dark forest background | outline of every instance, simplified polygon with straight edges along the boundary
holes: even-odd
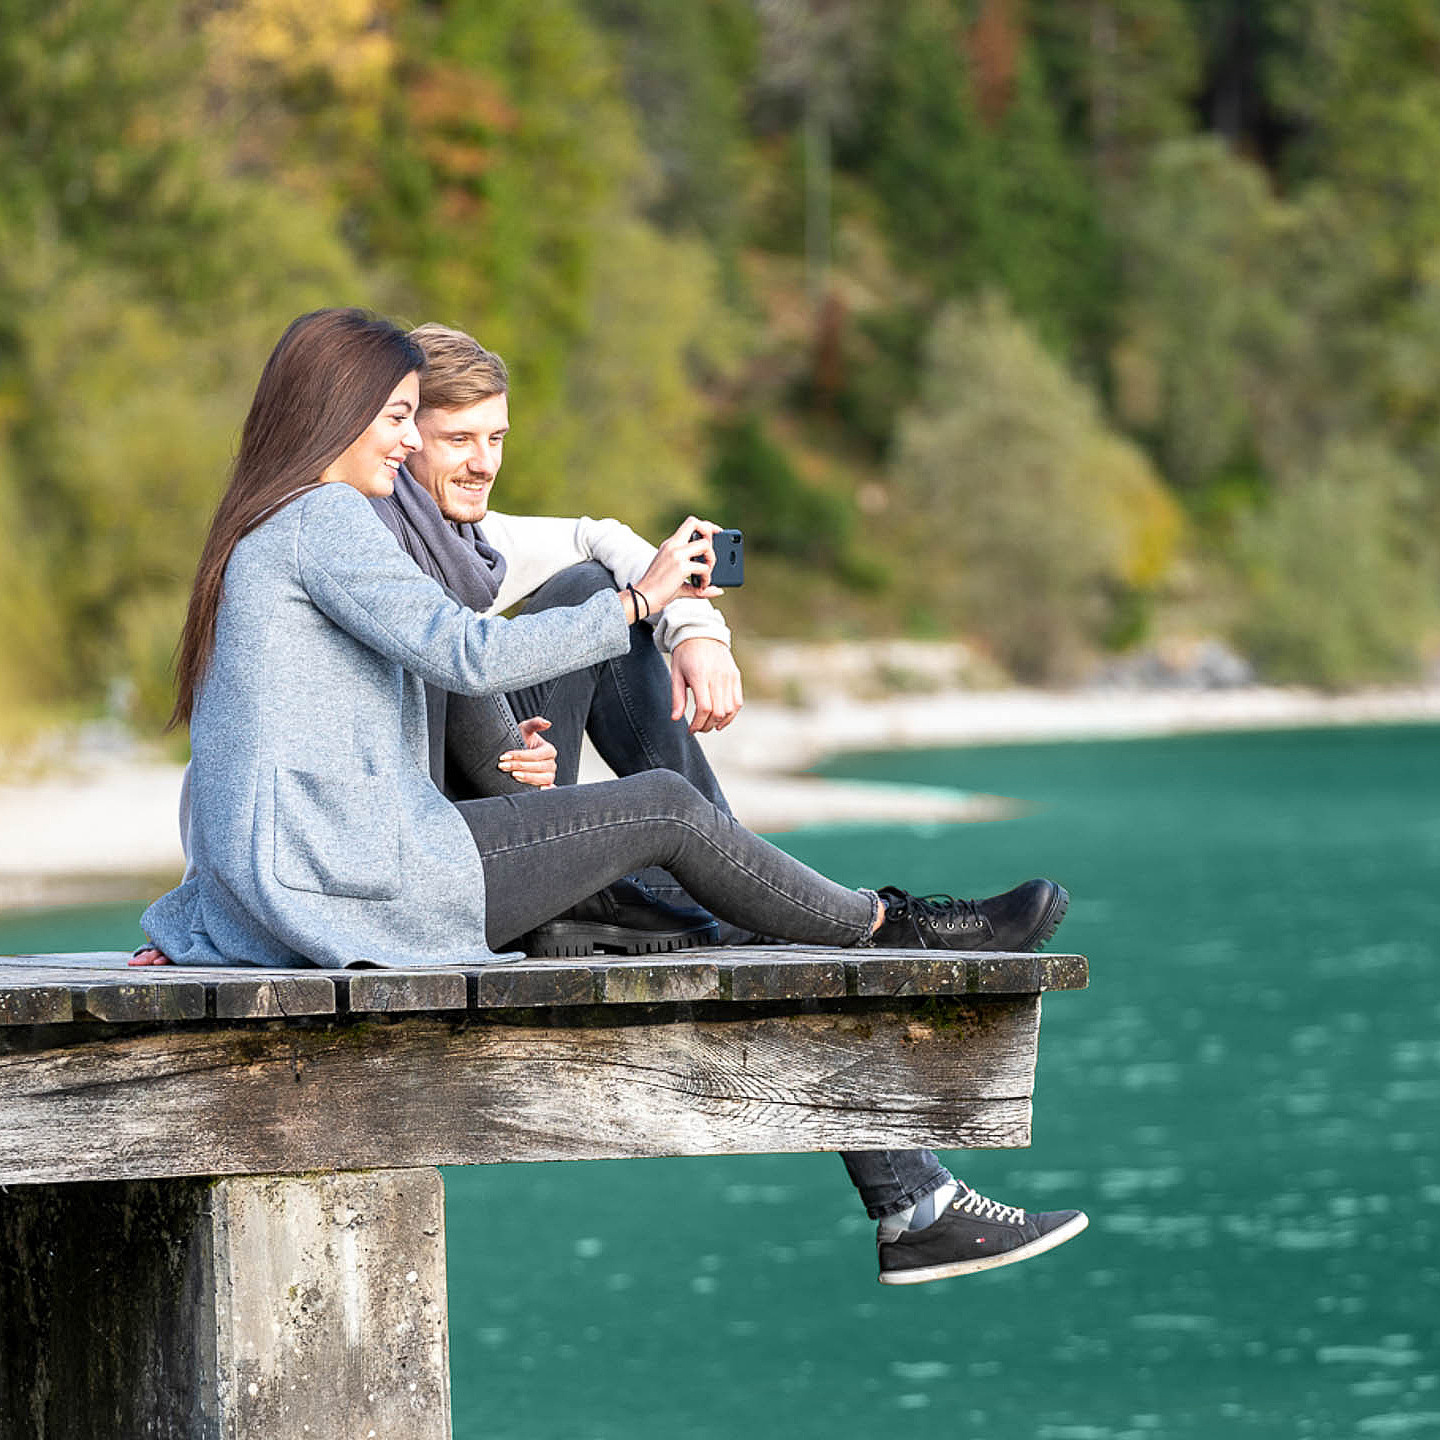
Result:
[[[146,732],[169,710],[169,665],[195,560],[258,370],[284,323],[308,307],[349,302],[468,328],[512,365],[514,437],[496,504],[520,512],[616,514],[653,535],[692,507],[747,532],[752,581],[725,606],[747,635],[965,637],[1000,675],[1042,684],[1082,679],[1110,657],[1186,635],[1221,638],[1267,678],[1337,687],[1411,677],[1436,662],[1440,460],[1440,6],[1424,0],[421,0],[5,0],[0,9],[0,700],[7,722],[108,709]]]

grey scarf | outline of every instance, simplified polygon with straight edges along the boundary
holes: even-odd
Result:
[[[403,465],[397,473],[393,494],[383,497],[370,497],[370,504],[420,569],[450,590],[463,605],[480,612],[488,611],[494,603],[506,571],[506,559],[488,543],[478,525],[453,523],[445,519],[431,495],[414,478]]]

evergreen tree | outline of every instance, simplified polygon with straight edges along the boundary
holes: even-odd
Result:
[[[982,288],[1005,290],[1019,312],[1061,353],[1078,353],[1104,329],[1102,309],[1110,288],[1111,256],[1093,190],[1067,147],[1028,37],[1014,17],[967,29],[949,0],[907,0],[887,34],[863,152],[856,161],[886,203],[890,231],[908,265],[942,296],[971,294]],[[982,6],[982,20],[991,10],[1008,15],[1008,5]]]

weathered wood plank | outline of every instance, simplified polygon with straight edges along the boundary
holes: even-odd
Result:
[[[362,1014],[463,1010],[467,1004],[467,981],[464,973],[456,971],[357,970],[332,973],[347,998],[347,1008],[351,1013]]]
[[[72,1018],[124,1022],[184,1021],[206,1019],[206,972],[155,967],[127,968],[124,963],[129,952],[122,952],[118,965],[108,963],[112,957],[106,954],[104,965],[76,963],[84,956],[18,957],[26,963],[0,966],[0,982],[12,989],[67,986],[72,996]],[[49,965],[52,958],[62,963]]]
[[[0,1025],[20,1025],[62,1023],[70,1021],[74,1015],[70,986],[62,982],[38,983],[14,986],[0,983]]]
[[[213,1016],[218,1019],[270,1019],[335,1014],[337,1007],[336,985],[327,974],[286,974],[282,975],[248,975],[222,978],[212,982]]]
[[[18,964],[22,966],[30,964],[47,968],[58,968],[88,970],[125,971],[133,952],[125,951],[88,951],[84,952],[60,952],[41,954],[25,954],[13,956],[0,956],[0,965]]]
[[[204,1020],[207,1012],[205,984],[196,980],[126,980],[72,986],[72,1001],[76,1014],[107,1022],[146,1022]]]
[[[854,994],[873,997],[980,994],[1015,994],[1085,988],[1088,983],[1088,964],[1083,956],[997,953],[963,953],[878,949],[870,951],[844,952]]]
[[[734,1001],[819,999],[844,997],[847,990],[845,963],[833,951],[747,949],[730,952],[734,958],[724,967],[729,977],[729,996]]]
[[[874,951],[847,956],[846,963],[853,993],[861,996],[886,998],[890,997],[966,993],[972,988],[976,965],[973,957],[959,955],[933,956],[928,952]]]
[[[698,960],[689,958],[637,959],[616,958],[599,963],[592,967],[596,972],[602,1001],[607,1004],[663,1003],[693,1002],[722,999],[721,965],[714,959]]]
[[[334,971],[227,968],[127,968],[125,951],[0,958],[0,1024],[64,1023],[69,1018],[148,1022],[220,1019],[266,1019],[330,1013],[338,1008],[361,1014],[579,1006],[839,998],[842,994],[874,998],[986,994],[1035,994],[1050,990],[1083,988],[1088,982],[1088,963],[1078,955],[967,954],[904,950],[847,951],[796,946],[689,951],[666,957],[597,957],[582,961],[529,960],[453,971]]]
[[[1079,990],[1088,988],[1088,962],[1085,957],[1071,954],[1059,954],[1051,956],[1040,956],[1043,966],[1043,986],[1048,991]]]
[[[1043,991],[1045,971],[1042,956],[1031,954],[978,955],[972,993],[993,994],[1006,994],[1021,991]]]
[[[1027,1145],[1039,1012],[1038,996],[1004,1000],[928,1001],[924,1013],[737,1014],[735,1018],[622,1022],[598,1027],[488,1025],[418,1016],[371,1024],[196,1026],[155,1033],[111,1034],[53,1049],[0,1053],[0,1184],[560,1159],[918,1146]]]
[[[119,965],[101,964],[69,963],[72,957],[44,957],[23,969],[15,965],[0,966],[0,1024],[58,1023],[87,1018],[117,1022],[188,1021],[213,1017],[231,1019],[333,1014],[337,1007],[334,981],[317,970],[295,971],[126,967],[122,957]],[[25,996],[33,1013],[26,1015]],[[53,959],[66,963],[39,965]],[[77,963],[93,957],[75,956]]]
[[[471,1009],[559,1007],[594,1004],[600,999],[596,970],[582,962],[573,960],[535,960],[484,967],[472,976]]]

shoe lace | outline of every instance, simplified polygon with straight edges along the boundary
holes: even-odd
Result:
[[[1025,1214],[1023,1208],[1006,1205],[989,1199],[972,1190],[967,1190],[966,1194],[952,1202],[952,1209],[964,1210],[982,1219],[1011,1224],[1024,1224]]]
[[[932,923],[942,925],[946,928],[954,928],[957,922],[960,929],[982,928],[983,921],[974,902],[967,899],[958,899],[947,894],[933,894],[925,897],[905,896],[898,913],[915,912]]]

